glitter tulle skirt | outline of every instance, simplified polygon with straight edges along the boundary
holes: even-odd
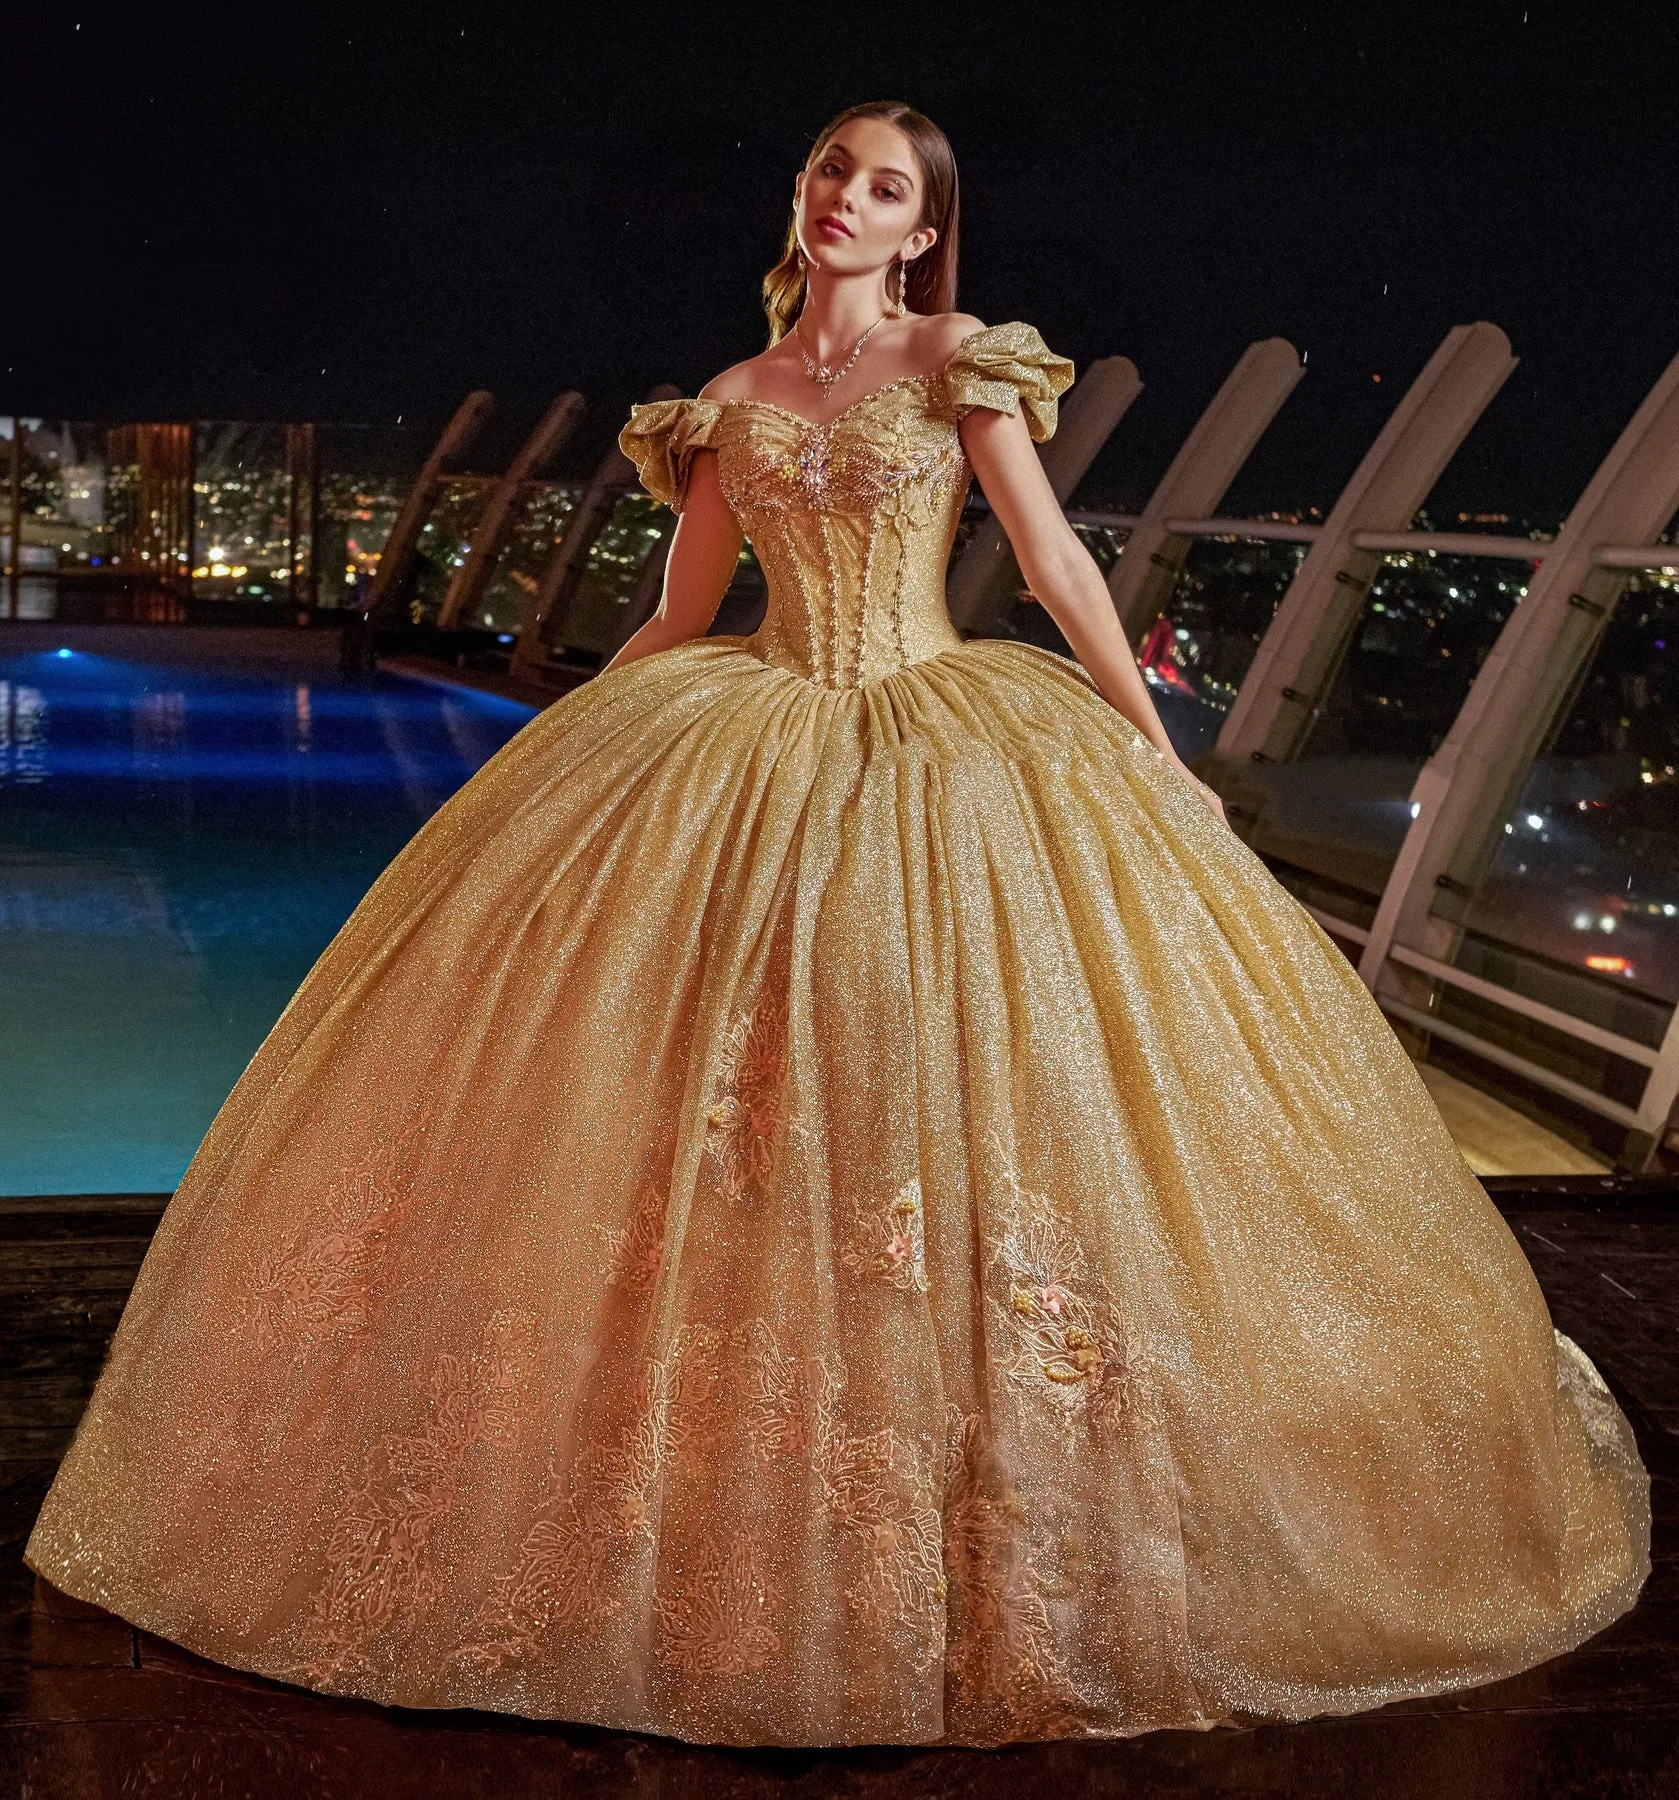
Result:
[[[224,1664],[405,1706],[474,1706],[736,1743],[996,1742],[1342,1712],[1498,1678],[1577,1644],[1631,1606],[1648,1569],[1649,1487],[1627,1424],[1584,1354],[1555,1333],[1534,1278],[1365,989],[1319,928],[1070,661],[1022,644],[970,641],[857,688],[821,688],[716,636],[606,672],[538,716],[417,834],[326,949],[217,1117],[160,1225],[92,1403],[27,1547],[30,1564],[57,1585]]]

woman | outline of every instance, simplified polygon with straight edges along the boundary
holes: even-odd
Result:
[[[1030,328],[955,313],[957,175],[943,135],[907,107],[870,104],[832,122],[797,180],[788,254],[765,282],[773,343],[689,399],[638,407],[621,438],[650,492],[679,510],[662,605],[600,676],[533,719],[404,849],[321,957],[217,1117],[165,1217],[27,1556],[52,1583],[215,1659],[321,1689],[412,1706],[479,1706],[730,1743],[998,1742],[1349,1711],[1496,1679],[1579,1643],[1631,1606],[1648,1569],[1648,1484],[1627,1425],[1584,1355],[1553,1332],[1539,1288],[1371,999],[1325,936],[1231,832],[1163,734],[1094,567],[1063,520],[1035,457],[1073,372]],[[953,630],[942,577],[972,470],[1079,660]],[[705,636],[746,532],[769,576],[768,614],[751,636]]]

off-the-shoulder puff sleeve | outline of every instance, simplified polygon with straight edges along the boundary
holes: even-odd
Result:
[[[944,370],[946,392],[958,415],[979,406],[1010,413],[1023,408],[1031,437],[1039,443],[1050,438],[1056,429],[1059,397],[1073,383],[1074,363],[1050,351],[1035,327],[1018,321],[984,328],[965,339],[954,352]]]
[[[695,450],[707,447],[722,410],[720,403],[703,399],[679,398],[632,405],[629,420],[618,436],[619,447],[636,468],[642,487],[654,498],[681,512],[685,499],[691,462]]]

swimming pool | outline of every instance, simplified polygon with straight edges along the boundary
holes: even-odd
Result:
[[[492,695],[380,673],[360,684],[339,677],[332,634],[108,627],[59,629],[17,626],[0,631],[0,1195],[172,1190],[218,1107],[312,963],[385,865],[420,824],[533,716],[532,709]]]

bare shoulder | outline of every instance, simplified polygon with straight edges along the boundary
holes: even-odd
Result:
[[[941,366],[967,338],[986,328],[984,322],[971,314],[962,311],[922,316],[916,323],[918,360],[933,366]]]
[[[725,369],[705,384],[699,391],[699,398],[717,401],[725,401],[750,398],[758,377],[767,363],[780,360],[773,347]]]

